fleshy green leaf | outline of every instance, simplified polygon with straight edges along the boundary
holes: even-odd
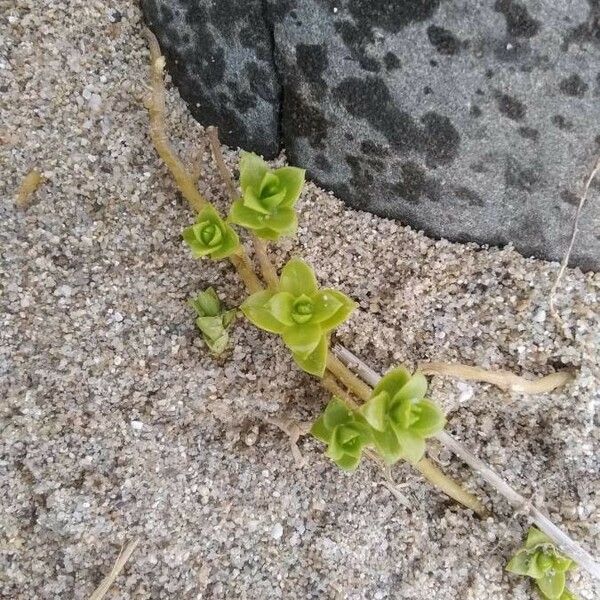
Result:
[[[369,401],[361,407],[360,411],[370,426],[379,431],[384,431],[386,427],[386,411],[389,398],[388,394],[384,391],[379,394],[371,397]]]
[[[375,447],[386,463],[393,464],[402,457],[402,449],[395,432],[389,427],[383,432],[373,429],[371,433]]]
[[[245,206],[242,199],[237,199],[232,204],[230,209],[229,218],[230,221],[238,225],[255,230],[259,230],[265,227],[265,215]]]
[[[314,305],[313,309],[312,322],[320,323],[330,318],[343,306],[343,302],[337,297],[337,292],[328,288],[324,288],[317,292],[314,297]]]
[[[529,528],[525,544],[525,548],[532,549],[539,545],[546,544],[553,544],[552,539],[544,533],[535,527],[531,527]]]
[[[217,260],[224,258],[233,254],[239,248],[239,239],[236,233],[230,226],[225,224],[225,232],[218,249],[214,250],[210,255],[211,258]]]
[[[212,340],[205,338],[204,339],[208,346],[212,354],[218,356],[224,352],[228,344],[229,340],[229,336],[227,332],[224,332],[220,337],[215,340]]]
[[[327,406],[323,414],[323,422],[326,428],[330,430],[349,422],[352,418],[352,412],[345,403],[335,396]]]
[[[316,279],[313,269],[305,262],[299,258],[291,258],[283,268],[281,273],[279,290],[291,293],[295,297],[305,294],[311,297],[315,295],[318,289],[318,285]]]
[[[285,327],[282,323],[275,318],[268,307],[266,306],[273,295],[272,291],[262,290],[251,295],[240,307],[245,316],[256,326],[272,333],[282,333]]]
[[[189,304],[195,309],[199,316],[217,316],[221,311],[221,304],[217,294],[213,288],[209,287],[204,291],[200,293],[194,298],[189,300]]]
[[[439,433],[444,427],[446,421],[444,416],[440,409],[435,404],[428,400],[424,399],[412,406],[412,414],[417,420],[410,425],[410,430],[424,437],[428,437]]]
[[[419,400],[423,398],[427,390],[427,381],[423,374],[417,372],[412,375],[407,383],[401,387],[394,398],[395,399],[400,399]]]
[[[219,314],[218,316],[197,317],[196,323],[201,332],[209,339],[214,341],[223,335],[225,331],[223,325],[222,318]]]
[[[571,559],[558,553],[557,552],[553,558],[553,565],[555,570],[562,571],[566,571],[572,568],[574,563]]]
[[[351,471],[355,470],[358,465],[360,461],[360,454],[357,456],[353,456],[349,454],[344,454],[342,457],[335,461],[340,468],[345,471]]]
[[[287,347],[295,353],[302,355],[309,355],[316,349],[323,335],[319,326],[311,323],[306,323],[302,324],[295,324],[291,327],[287,327],[282,333],[283,340]]]
[[[426,445],[425,440],[410,430],[395,430],[396,435],[400,444],[401,448],[402,457],[413,463],[419,462],[423,457]]]
[[[201,244],[196,238],[194,231],[193,226],[183,229],[182,236],[184,240],[190,249],[194,258],[201,258],[209,255],[213,250],[209,247]]]
[[[276,319],[286,326],[291,327],[295,325],[295,322],[292,317],[292,313],[294,302],[294,297],[288,292],[279,292],[274,294],[267,304],[266,307]]]
[[[310,355],[304,355],[297,353],[293,353],[293,357],[297,365],[303,370],[308,373],[319,377],[323,377],[325,371],[329,341],[327,336],[322,336],[315,350]]]
[[[312,425],[310,432],[315,438],[328,444],[330,441],[332,436],[332,432],[325,424],[325,419],[323,415]]]
[[[374,396],[382,391],[386,391],[389,395],[393,399],[397,392],[410,380],[411,376],[410,372],[405,367],[397,367],[387,372],[378,382],[373,391]]]
[[[282,202],[282,206],[290,207],[294,206],[300,195],[305,179],[305,171],[302,169],[287,166],[275,170],[274,173],[279,179],[280,184],[285,190],[285,197]]]
[[[550,600],[560,600],[565,588],[565,572],[555,572],[553,573],[548,573],[542,577],[536,580],[537,585],[542,593]]]
[[[237,309],[232,309],[222,313],[223,323],[223,327],[227,328],[231,325],[236,316],[237,311],[235,310]]]
[[[285,207],[280,207],[275,209],[272,213],[266,215],[262,223],[262,227],[266,227],[275,231],[282,235],[288,235],[295,232],[297,228],[297,214],[293,209]]]
[[[506,565],[506,570],[513,573],[527,576],[529,569],[529,563],[533,557],[526,549],[522,549],[517,552],[509,562],[507,566]]]
[[[282,235],[278,232],[268,228],[261,228],[259,229],[255,229],[254,232],[259,238],[271,241],[277,241]]]
[[[239,165],[240,175],[240,186],[244,192],[249,187],[251,187],[258,191],[261,183],[265,174],[269,169],[268,164],[260,157],[253,153],[242,151]]]
[[[248,209],[252,210],[266,216],[270,214],[271,210],[265,206],[264,206],[259,197],[251,187],[248,187],[245,191],[242,199],[244,207]]]
[[[357,304],[347,296],[341,292],[327,288],[322,291],[329,297],[330,295],[342,304],[334,314],[319,323],[324,331],[329,331],[337,327],[345,321],[346,321],[351,313],[357,306]]]

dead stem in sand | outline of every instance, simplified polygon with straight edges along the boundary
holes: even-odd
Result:
[[[529,394],[536,394],[547,393],[568,383],[575,376],[569,371],[563,371],[555,373],[533,380],[527,379],[507,371],[498,370],[494,371],[472,366],[455,363],[433,362],[423,362],[418,365],[418,370],[426,375],[446,376],[466,380],[490,383],[505,391],[518,392]]]
[[[39,187],[42,182],[42,174],[36,169],[32,169],[24,178],[16,194],[15,201],[16,206],[22,209],[28,208],[31,202],[32,195]]]
[[[552,316],[563,332],[567,336],[565,324],[555,307],[554,302],[558,288],[566,270],[575,242],[578,232],[579,222],[583,208],[586,202],[590,187],[592,182],[600,170],[600,158],[598,158],[586,180],[583,191],[576,212],[573,224],[572,234],[568,248],[564,256],[556,279],[550,292],[549,301],[549,309]]]
[[[127,562],[139,543],[139,539],[135,539],[130,541],[125,548],[121,550],[112,569],[106,577],[102,581],[90,597],[89,600],[101,600],[105,595],[121,572]]]

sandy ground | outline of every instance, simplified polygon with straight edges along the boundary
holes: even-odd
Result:
[[[193,219],[150,146],[142,100],[148,68],[138,10],[127,2],[0,0],[0,304],[0,377],[2,433],[0,451],[0,597],[14,599],[87,598],[112,565],[123,543],[137,536],[141,542],[108,598],[239,598],[243,599],[314,598],[449,600],[523,600],[536,597],[529,583],[502,570],[528,526],[524,518],[513,518],[506,503],[445,451],[433,444],[430,454],[447,472],[481,494],[494,516],[483,522],[431,489],[407,464],[393,469],[405,497],[401,503],[382,485],[380,473],[368,464],[352,475],[341,474],[323,456],[319,444],[307,438],[299,444],[307,465],[295,465],[285,435],[266,420],[276,417],[312,420],[328,399],[315,381],[297,371],[277,340],[239,320],[233,331],[234,349],[219,362],[207,356],[185,299],[210,283],[233,307],[243,299],[243,289],[229,265],[194,262],[180,240],[181,229]],[[577,380],[560,392],[533,397],[506,394],[489,386],[433,379],[432,395],[448,413],[449,429],[522,491],[529,494],[594,554],[600,550],[599,427],[595,423],[600,375],[599,275],[569,271],[557,303],[575,337],[561,337],[548,316],[548,294],[558,265],[524,258],[512,251],[433,241],[395,222],[348,210],[333,197],[308,184],[300,202],[301,224],[298,239],[282,242],[275,255],[279,264],[297,252],[313,263],[322,283],[340,288],[360,302],[360,309],[338,333],[341,341],[380,370],[401,362],[411,365],[422,359],[455,360],[539,376],[565,366],[578,367]],[[169,91],[171,126],[180,151],[201,168],[201,189],[223,209],[226,203],[200,127],[191,120],[174,90]],[[47,178],[27,211],[15,210],[12,198],[21,178],[35,165]],[[600,588],[584,572],[575,572],[570,586],[584,599],[599,598]]]

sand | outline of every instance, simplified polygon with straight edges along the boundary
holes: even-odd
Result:
[[[295,464],[286,435],[268,421],[278,418],[314,420],[328,399],[316,381],[298,371],[278,340],[239,319],[232,331],[232,349],[219,361],[208,356],[185,299],[212,284],[228,306],[240,305],[244,291],[229,263],[195,262],[182,244],[180,232],[193,218],[150,145],[143,102],[148,60],[137,7],[129,2],[0,0],[0,392],[1,396],[0,483],[0,597],[14,599],[89,598],[128,540],[141,540],[107,599],[317,598],[443,600],[523,600],[536,597],[528,581],[504,572],[505,563],[520,544],[528,523],[448,452],[432,443],[430,455],[447,472],[481,495],[494,516],[482,521],[436,492],[406,464],[393,469],[404,498],[398,500],[383,486],[380,472],[366,463],[354,474],[340,474],[310,437],[299,442],[306,465]],[[548,314],[548,294],[559,265],[522,257],[513,251],[435,241],[398,223],[351,210],[310,183],[301,197],[299,236],[281,243],[273,253],[279,265],[296,253],[312,263],[322,284],[337,287],[357,300],[361,307],[339,331],[339,340],[381,372],[399,362],[412,367],[422,359],[458,361],[541,376],[563,367],[577,368],[577,380],[562,390],[538,396],[508,394],[490,386],[433,377],[430,394],[448,412],[449,430],[500,472],[516,488],[529,495],[593,554],[600,551],[600,488],[599,484],[600,276],[569,269],[556,302],[573,336],[565,339]],[[200,189],[224,211],[228,202],[211,160],[202,128],[190,118],[175,89],[168,89],[171,130],[180,152],[200,171]],[[14,197],[22,179],[35,166],[45,178],[27,210],[14,208]],[[572,589],[583,599],[598,598],[600,586],[579,570],[570,577]],[[225,150],[230,165],[236,165],[237,153]]]

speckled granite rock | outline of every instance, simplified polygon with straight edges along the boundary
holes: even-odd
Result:
[[[511,242],[523,253],[557,260],[566,247],[581,183],[599,149],[600,6],[597,0],[537,1],[409,0],[250,0],[142,0],[146,15],[166,51],[173,77],[198,120],[222,127],[224,141],[273,156],[282,145],[294,163],[307,167],[311,178],[338,193],[351,206],[400,219],[435,236],[502,245]],[[573,262],[585,268],[600,268],[599,204],[590,203],[585,212]]]

